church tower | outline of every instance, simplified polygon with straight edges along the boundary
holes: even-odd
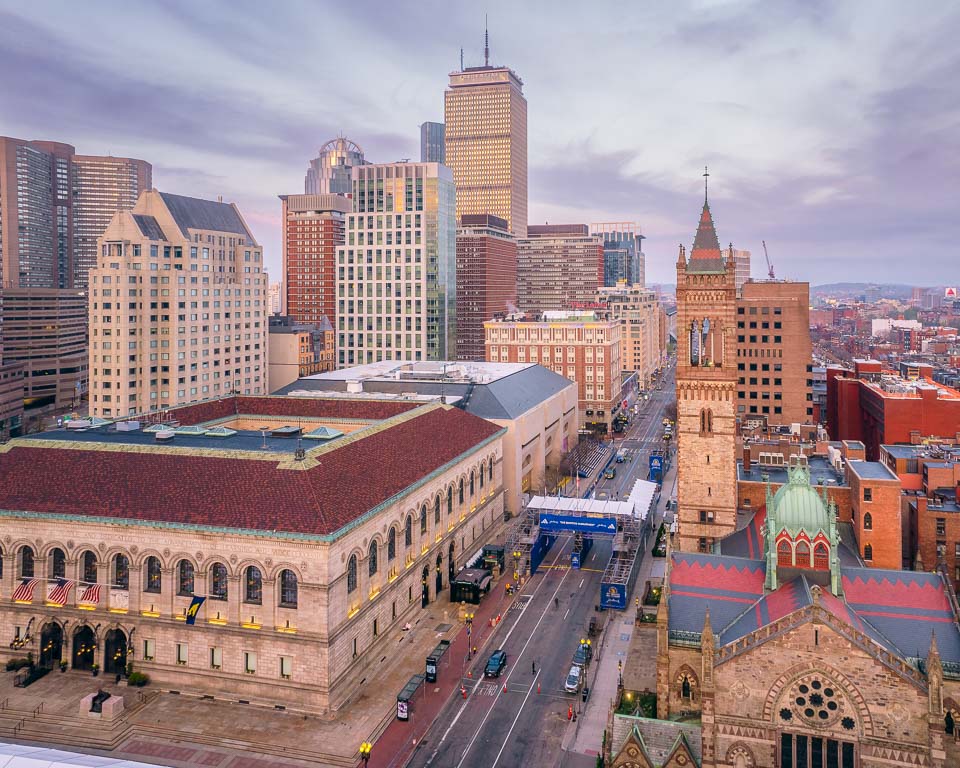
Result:
[[[712,544],[735,530],[737,505],[735,452],[737,385],[737,354],[735,264],[731,246],[725,257],[721,251],[708,202],[705,183],[705,199],[693,246],[688,256],[681,244],[677,266],[677,367],[676,372],[678,493],[678,548],[682,551],[711,551]]]

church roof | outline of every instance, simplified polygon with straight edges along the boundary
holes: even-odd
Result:
[[[820,531],[827,533],[830,528],[830,515],[822,498],[810,484],[809,470],[802,466],[790,467],[787,482],[773,495],[772,506],[775,517],[775,525],[777,533],[785,529],[794,537],[803,529],[811,539]]]
[[[687,272],[708,273],[721,273],[725,271],[725,266],[718,239],[708,202],[705,200],[687,267]]]

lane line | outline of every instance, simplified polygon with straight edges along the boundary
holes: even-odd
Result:
[[[568,618],[570,611],[570,609],[568,608],[564,615],[563,620],[564,622]]]
[[[583,578],[580,583],[578,589],[582,589],[585,582],[585,578]]]
[[[502,746],[498,752],[494,761],[491,765],[491,768],[495,768],[506,746],[524,708],[533,690],[533,683],[536,683],[536,679],[539,674],[539,669],[526,695],[513,721]]]

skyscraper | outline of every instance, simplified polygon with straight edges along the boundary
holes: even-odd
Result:
[[[86,271],[96,263],[96,241],[116,211],[132,208],[141,192],[150,188],[152,169],[149,163],[136,159],[76,155],[73,146],[62,143],[0,137],[0,272],[3,284],[9,287],[38,288],[59,288],[86,287]]]
[[[143,193],[132,211],[117,212],[100,239],[98,265],[89,272],[90,415],[110,418],[131,415],[233,393],[267,394],[267,275],[263,270],[262,251],[235,205],[152,191]]]
[[[511,69],[489,65],[489,45],[485,49],[485,62],[483,66],[465,68],[450,74],[449,88],[445,93],[445,163],[452,169],[456,190],[456,214],[458,219],[464,215],[491,214],[505,219],[514,235],[521,238],[527,235],[527,103],[522,91],[522,81]]]
[[[76,195],[74,205],[74,223],[75,245],[73,287],[85,288],[87,284],[87,272],[97,263],[97,242],[116,212],[133,208],[140,194],[152,188],[152,167],[150,163],[140,160],[121,157],[74,155],[73,160]]]
[[[329,141],[321,147],[317,158],[311,160],[305,179],[305,194],[331,194],[350,195],[352,183],[351,171],[353,167],[366,164],[362,149],[348,138],[341,136]]]
[[[602,236],[604,252],[604,286],[613,287],[623,281],[628,285],[645,285],[645,259],[642,249],[643,236],[639,224],[628,222],[618,222],[614,223],[598,223],[590,225],[590,234]]]
[[[739,293],[746,282],[751,279],[751,252],[746,250],[741,250],[733,249],[733,255],[735,266],[735,275],[736,289]]]
[[[517,276],[519,309],[526,312],[561,311],[595,302],[598,288],[603,284],[604,265],[603,260],[603,243],[601,237],[590,235],[587,224],[560,224],[556,225],[533,225],[528,228],[528,237],[518,240],[518,257]]]
[[[425,122],[420,127],[420,155],[421,162],[437,162],[445,165],[445,123]]]
[[[485,359],[484,338],[484,322],[490,320],[497,314],[515,311],[517,303],[517,245],[504,219],[489,215],[464,215],[458,230],[456,243],[457,259],[456,279],[457,285],[457,343],[456,352],[458,360],[481,361]]]
[[[337,248],[337,342],[339,368],[384,360],[450,360],[455,354],[456,322],[456,237],[453,176],[448,168],[436,163],[400,163],[362,165],[353,169],[353,211],[346,216],[346,244]]]
[[[306,194],[302,195],[282,195],[282,249],[283,271],[281,311],[299,323],[319,325],[325,317],[331,323],[336,323],[336,248],[344,244],[344,215],[354,208],[349,198],[336,194]]]

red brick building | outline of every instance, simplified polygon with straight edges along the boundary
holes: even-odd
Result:
[[[336,247],[345,243],[343,214],[352,210],[351,201],[345,196],[333,194],[280,195],[282,203],[282,235],[283,289],[281,313],[293,318],[298,322],[320,325],[324,316],[333,325],[336,321]]]
[[[856,359],[854,371],[833,367],[827,368],[827,429],[833,440],[859,440],[865,443],[867,460],[879,460],[881,444],[911,443],[915,444],[932,437],[945,438],[952,441],[960,438],[960,392],[925,378],[909,379],[882,369],[880,361]]]
[[[456,247],[457,270],[456,275],[457,314],[456,355],[458,360],[485,361],[484,338],[484,322],[499,314],[515,311],[517,303],[517,245],[506,220],[489,214],[477,215],[463,214],[457,234]]]

